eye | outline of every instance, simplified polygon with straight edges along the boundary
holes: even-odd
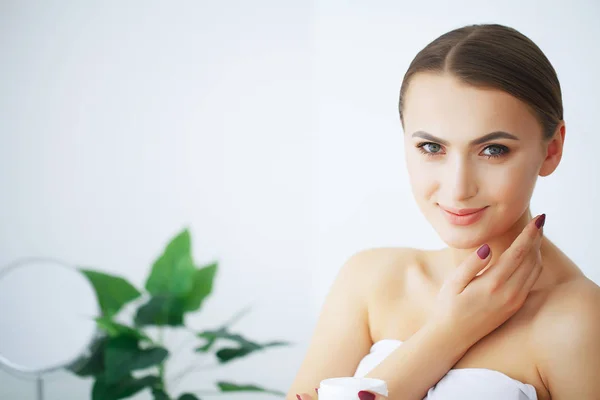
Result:
[[[484,153],[488,150],[490,150],[488,154],[483,155],[489,158],[495,158],[500,157],[507,154],[509,150],[506,146],[498,145],[490,145],[484,149]]]
[[[429,156],[434,156],[438,154],[441,149],[441,145],[431,142],[425,142],[417,144],[417,147],[421,153],[422,153]]]
[[[507,147],[502,145],[494,144],[486,147],[483,152],[483,156],[489,159],[492,158],[496,158],[504,156],[510,152],[510,151]],[[432,142],[424,142],[419,144],[415,147],[417,147],[421,153],[431,157],[441,155],[442,145]]]

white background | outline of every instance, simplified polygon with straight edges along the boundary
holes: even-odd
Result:
[[[323,298],[340,266],[352,254],[367,247],[384,246],[440,247],[444,246],[414,204],[404,167],[402,133],[397,112],[397,97],[402,77],[415,53],[445,31],[467,24],[494,22],[512,26],[536,41],[555,66],[562,86],[567,134],[563,162],[552,176],[540,179],[532,203],[532,213],[548,213],[545,233],[593,280],[600,283],[600,269],[594,250],[600,217],[597,211],[600,136],[597,131],[600,55],[600,4],[593,2],[456,1],[452,2],[344,1],[288,2],[269,1],[177,2],[27,2],[2,0],[0,4],[0,266],[24,256],[48,256],[122,275],[141,288],[151,264],[171,236],[188,226],[192,233],[195,259],[200,262],[220,261],[213,295],[188,323],[198,329],[214,327],[248,305],[253,309],[234,327],[241,333],[257,341],[288,340],[295,346],[269,350],[219,369],[198,371],[181,381],[180,390],[210,389],[216,379],[255,383],[286,392],[301,361]],[[48,381],[46,392],[50,400],[88,398],[91,382],[60,373]],[[0,371],[0,399],[33,399],[33,385]],[[185,351],[168,366],[174,373],[199,360]],[[29,335],[13,327],[1,326],[2,334]],[[241,394],[231,398],[260,399],[269,396]],[[180,338],[167,335],[167,341],[176,348]]]

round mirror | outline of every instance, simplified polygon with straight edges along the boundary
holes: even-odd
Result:
[[[41,374],[65,367],[85,352],[92,341],[96,332],[95,317],[99,316],[99,307],[94,289],[85,276],[77,268],[47,259],[27,259],[0,269],[0,364],[15,372],[35,375],[38,379]]]

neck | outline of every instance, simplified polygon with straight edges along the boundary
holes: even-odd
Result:
[[[492,254],[491,264],[492,263],[496,262],[503,252],[507,250],[522,231],[527,224],[532,218],[531,212],[529,208],[527,209],[511,228],[502,235],[492,238],[486,242],[490,247]],[[467,249],[448,248],[449,255],[449,259],[452,260],[452,264],[455,268],[462,263],[465,259],[479,248],[479,245],[478,247]],[[484,243],[479,244],[483,245]]]
[[[532,290],[535,290],[556,284],[569,279],[575,276],[584,276],[578,267],[567,257],[544,235],[541,242],[540,249],[543,265],[543,270]],[[514,225],[505,233],[486,242],[490,246],[492,253],[492,258],[488,265],[495,263],[498,259],[511,245],[532,218],[529,207]],[[440,254],[444,260],[440,264],[448,266],[443,271],[442,282],[453,269],[457,267],[471,254],[479,248],[479,246],[471,249],[459,249],[451,247],[446,248]]]

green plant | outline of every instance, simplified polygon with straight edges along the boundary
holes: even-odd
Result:
[[[143,390],[150,390],[155,400],[194,400],[200,398],[194,393],[185,393],[173,398],[165,373],[167,362],[171,354],[164,346],[163,335],[165,328],[184,331],[194,339],[202,341],[194,351],[215,356],[219,364],[224,364],[267,348],[288,345],[289,343],[278,341],[261,344],[247,339],[231,331],[231,326],[236,318],[213,330],[196,331],[185,325],[185,316],[200,309],[204,300],[211,294],[218,264],[213,263],[196,268],[192,256],[190,232],[186,228],[171,240],[153,265],[145,285],[144,294],[123,278],[84,268],[79,269],[89,280],[94,287],[102,315],[96,319],[98,334],[86,355],[69,366],[69,370],[81,377],[93,377],[92,400],[111,400],[127,398]],[[284,393],[249,384],[239,384],[221,381],[216,383],[219,392],[262,392],[280,396]],[[117,314],[128,304],[138,300],[147,300],[136,308],[132,323],[123,323],[116,320]],[[179,378],[190,370],[179,373]],[[227,343],[223,348],[216,345]]]

